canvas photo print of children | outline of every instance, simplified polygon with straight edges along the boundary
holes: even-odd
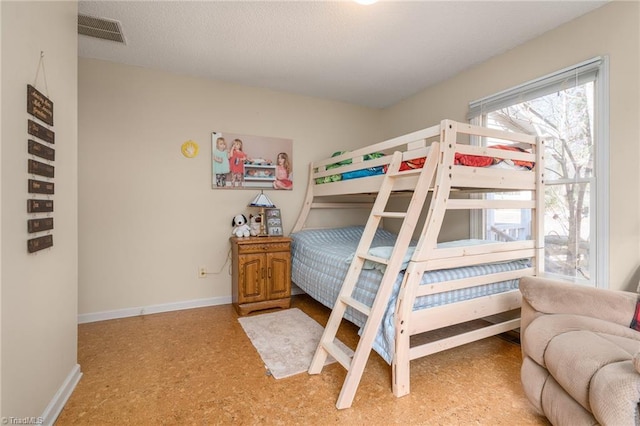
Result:
[[[292,147],[294,142],[290,139],[247,135],[222,132],[212,132],[212,189],[268,189],[289,190],[293,189]]]

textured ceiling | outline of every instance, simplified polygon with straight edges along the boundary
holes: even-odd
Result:
[[[126,45],[79,35],[79,56],[105,60],[246,85],[341,101],[376,108],[387,107],[491,57],[497,55],[602,5],[605,1],[383,1],[365,7],[350,1],[257,1],[79,1],[79,13],[120,21],[126,40]]]

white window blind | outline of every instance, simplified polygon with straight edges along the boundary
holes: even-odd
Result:
[[[516,104],[524,102],[595,80],[602,64],[603,58],[597,57],[520,85],[470,103],[467,118],[470,120],[481,115],[507,107]]]

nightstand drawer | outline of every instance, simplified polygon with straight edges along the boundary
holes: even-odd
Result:
[[[284,242],[270,243],[264,242],[266,243],[248,244],[238,244],[238,254],[259,253],[271,252],[284,251],[290,251],[290,242]]]

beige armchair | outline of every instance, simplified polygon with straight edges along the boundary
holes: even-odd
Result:
[[[521,378],[525,393],[535,408],[555,425],[640,425],[639,405],[640,399],[640,332],[633,329],[638,327],[636,309],[638,295],[634,293],[593,288],[542,278],[527,277],[520,280],[520,290],[523,296],[522,309],[521,338],[523,358]]]

